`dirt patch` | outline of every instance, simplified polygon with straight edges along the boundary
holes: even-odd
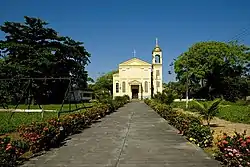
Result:
[[[215,117],[211,122],[211,129],[214,130],[214,135],[213,135],[215,140],[219,137],[223,135],[223,133],[227,133],[229,135],[233,135],[235,131],[238,133],[243,133],[245,129],[249,131],[246,131],[247,136],[250,136],[250,124],[236,123],[228,121]],[[188,112],[190,111],[185,111],[182,109],[177,109],[177,108],[175,109],[183,112],[187,112],[198,117],[199,115],[198,113]],[[204,125],[206,125],[206,121],[203,121]]]
[[[245,129],[246,130],[249,130],[245,132],[249,137],[250,135],[250,124],[236,123],[235,123],[228,121],[220,119],[216,117],[211,121],[211,129],[215,130],[214,131],[214,136],[215,140],[218,136],[221,136],[224,132],[228,134],[229,135],[233,135],[235,131],[238,133],[243,133]]]

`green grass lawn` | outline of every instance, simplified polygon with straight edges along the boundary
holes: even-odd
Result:
[[[220,109],[218,115],[217,113],[217,117],[218,117],[225,120],[233,122],[243,123],[250,124],[250,108],[249,106],[237,105],[230,105],[227,107],[222,107],[224,108]]]
[[[224,102],[221,104],[225,105],[229,105],[226,107],[224,107],[220,109],[218,115],[217,113],[217,117],[228,121],[242,123],[250,124],[250,106],[246,105],[244,105],[241,103]],[[175,102],[171,105],[175,108],[181,108],[185,110],[185,102]],[[191,107],[187,110],[192,111],[193,111],[194,102],[189,102],[189,107]]]
[[[23,112],[19,113],[15,112],[11,118],[11,112],[0,111],[0,135],[3,134],[15,131],[17,127],[18,127],[21,125],[29,124],[33,122],[42,122],[51,118],[56,117],[58,113],[56,112],[44,112],[44,116],[43,119],[41,113],[31,113]],[[51,110],[59,110],[61,106],[61,105],[56,104],[52,104],[50,105],[46,105],[45,104],[44,109]],[[65,104],[63,108],[63,111],[65,111],[69,110],[69,104]],[[27,109],[27,106],[23,105],[19,105],[21,106],[17,108],[19,109]],[[31,106],[31,109],[39,109],[39,107],[37,106]],[[90,106],[94,104],[89,103],[85,103],[84,105],[86,106]],[[73,103],[71,107],[72,110],[76,108],[76,107]],[[67,113],[63,113],[60,115],[70,114],[69,112],[65,112]],[[79,104],[76,105],[79,107],[83,106],[83,104]],[[82,110],[80,111],[75,111],[78,112],[83,112],[86,110]]]
[[[42,109],[49,110],[60,110],[61,106],[61,104],[50,104],[46,105],[40,105],[44,108]],[[16,108],[21,109],[28,109],[28,105],[21,104]],[[70,105],[70,104],[64,104],[63,106],[63,110],[68,110]],[[30,105],[30,109],[39,109],[39,106],[37,105]],[[13,109],[17,106],[13,105],[9,105],[8,107],[9,109]],[[76,108],[76,106],[75,104],[71,104],[71,110],[72,109]],[[77,104],[77,107],[82,106],[83,106],[83,104],[81,103],[79,104]],[[85,105],[88,106],[92,104],[90,103],[84,103],[84,105]],[[1,109],[3,109],[2,105],[0,108]]]

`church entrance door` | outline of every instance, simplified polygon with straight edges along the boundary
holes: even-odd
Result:
[[[131,85],[132,99],[138,99],[139,87],[139,85]]]

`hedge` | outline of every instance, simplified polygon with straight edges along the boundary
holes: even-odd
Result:
[[[213,133],[208,126],[203,126],[202,121],[199,117],[184,112],[173,110],[171,106],[170,105],[162,104],[154,100],[146,99],[145,102],[148,105],[158,113],[158,114],[169,122],[169,124],[173,126],[179,130],[179,134],[186,136],[188,140],[194,143],[203,148],[211,146],[213,141]]]
[[[18,128],[17,131],[21,139],[19,140],[12,139],[8,136],[0,138],[0,166],[15,166],[19,164],[18,160],[19,161],[23,154],[30,151],[33,155],[41,151],[48,150],[54,147],[58,147],[63,140],[68,136],[76,133],[82,130],[97,120],[115,111],[120,107],[129,102],[129,98],[126,96],[118,97],[113,100],[109,100],[105,102],[95,104],[93,107],[82,113],[76,113],[63,116],[59,118],[53,118],[44,122],[34,122],[29,125],[25,125]]]

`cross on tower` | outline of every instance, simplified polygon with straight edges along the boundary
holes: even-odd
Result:
[[[156,38],[156,46],[158,46],[158,38]]]
[[[131,53],[133,53],[133,57],[136,57],[136,51],[135,50]]]

